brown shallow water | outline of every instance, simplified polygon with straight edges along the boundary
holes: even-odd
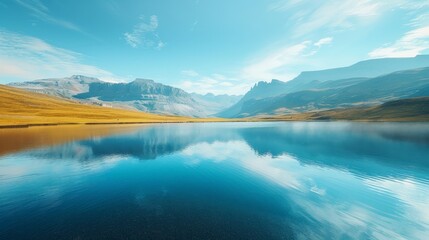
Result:
[[[125,133],[135,131],[136,128],[141,128],[143,125],[129,124],[111,125],[73,125],[51,126],[43,126],[24,128],[0,128],[0,156],[7,154],[45,146],[50,146],[78,140],[87,139],[106,136],[119,133]]]

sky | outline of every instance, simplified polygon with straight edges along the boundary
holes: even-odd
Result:
[[[419,54],[429,54],[429,0],[225,0],[10,0],[1,0],[0,5],[0,83],[5,83],[38,79],[84,75],[111,82],[128,82],[138,78],[145,78],[184,89],[189,92],[223,94],[243,94],[258,81],[269,81],[273,79],[288,81],[297,76],[300,72],[345,66],[367,59],[390,57],[413,57]]]

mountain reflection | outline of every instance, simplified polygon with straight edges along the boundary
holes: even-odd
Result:
[[[374,162],[381,164],[389,164],[397,167],[416,168],[429,168],[429,141],[425,141],[429,138],[429,132],[427,124],[409,124],[385,123],[381,124],[373,123],[289,123],[278,126],[268,127],[258,127],[239,130],[245,142],[260,155],[269,155],[275,157],[285,154],[293,156],[303,163],[339,167],[347,169],[368,172],[367,163]]]
[[[209,230],[214,239],[231,239],[235,235],[239,239],[262,239],[268,236],[272,239],[316,239],[425,239],[429,230],[429,184],[428,169],[429,149],[427,124],[331,123],[311,123],[225,123],[203,124],[165,124],[144,126],[106,136],[98,136],[2,157],[0,162],[0,221],[5,222],[2,230],[10,236],[40,233],[39,229],[52,229],[65,235],[78,236],[75,229],[83,229],[84,236],[111,236],[111,229],[124,230],[132,236],[162,236],[180,233],[185,237],[192,233],[204,238]],[[45,220],[58,218],[69,225]],[[102,223],[99,228],[92,227],[98,223]]]
[[[82,161],[87,161],[100,159],[104,157],[119,155],[126,156],[131,156],[143,160],[148,160],[155,159],[160,156],[174,153],[182,150],[191,145],[203,142],[228,141],[240,138],[235,131],[228,131],[228,126],[213,127],[212,125],[198,124],[163,124],[159,125],[147,126],[136,130],[132,133],[119,134],[102,138],[88,139],[34,151],[30,154],[44,158],[57,159],[76,159]]]
[[[82,161],[89,161],[117,155],[131,156],[143,160],[155,159],[160,156],[171,154],[185,149],[190,146],[200,143],[243,141],[253,149],[260,156],[268,155],[274,157],[289,155],[294,157],[303,163],[335,167],[368,173],[368,163],[389,164],[395,167],[408,168],[429,168],[429,148],[429,129],[421,124],[407,124],[405,129],[403,124],[345,123],[288,123],[276,124],[272,123],[246,124],[223,123],[221,124],[171,124],[147,126],[133,131],[105,137],[88,139],[34,151],[30,154],[38,157],[61,159],[76,159]]]

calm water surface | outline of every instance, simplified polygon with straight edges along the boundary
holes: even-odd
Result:
[[[205,123],[201,124],[171,124],[143,126],[100,136],[85,137],[53,145],[6,153],[0,156],[0,240],[36,239],[292,239],[429,239],[429,124],[386,123]],[[44,139],[43,130],[36,135]]]

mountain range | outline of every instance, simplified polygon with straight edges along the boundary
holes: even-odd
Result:
[[[45,125],[80,124],[110,124],[133,123],[174,122],[218,121],[218,119],[200,119],[177,116],[164,116],[136,111],[121,109],[103,107],[79,103],[73,100],[28,91],[8,86],[0,85],[0,129],[6,127],[23,127]],[[22,142],[22,139],[17,142]]]
[[[243,96],[188,93],[181,89],[159,83],[149,79],[137,79],[128,83],[111,83],[102,81],[98,79],[79,75],[63,78],[42,79],[33,81],[8,84],[14,87],[73,100],[83,103],[118,108],[128,109],[165,115],[176,115],[196,117],[203,117],[214,116],[226,118],[261,117],[275,115],[282,115],[342,108],[375,106],[390,101],[408,98],[429,96],[429,55],[420,55],[412,58],[385,58],[362,61],[347,67],[303,72],[295,78],[287,82],[274,79],[270,82],[260,81]]]
[[[286,82],[275,80],[268,82],[259,82],[238,102],[229,108],[217,114],[217,116],[231,118],[265,115],[288,114],[292,113],[348,107],[363,105],[368,106],[380,104],[387,101],[409,97],[428,96],[429,90],[429,55],[420,55],[413,58],[392,58],[376,59],[359,62],[348,67],[330,69],[318,71],[304,72],[290,81]]]
[[[215,114],[223,109],[232,105],[242,97],[240,96],[218,95],[209,94],[205,95],[194,94],[190,94],[181,89],[166,85],[147,79],[137,79],[129,83],[112,83],[104,82],[98,79],[79,75],[75,75],[70,77],[46,79],[17,83],[13,83],[8,85],[31,91],[80,101],[84,103],[89,103],[102,106],[137,110],[147,112],[166,115],[174,115],[198,117],[206,117]]]
[[[214,115],[219,112],[233,105],[239,101],[243,96],[241,95],[229,95],[225,94],[219,95],[215,95],[211,93],[203,94],[205,95],[195,93],[191,93],[192,98],[210,115]]]
[[[410,98],[389,101],[379,105],[368,107],[357,107],[333,109],[321,111],[307,112],[295,114],[279,115],[269,116],[258,118],[259,119],[270,121],[317,121],[343,120],[362,121],[409,121],[420,122],[429,121],[429,97],[416,97]]]

